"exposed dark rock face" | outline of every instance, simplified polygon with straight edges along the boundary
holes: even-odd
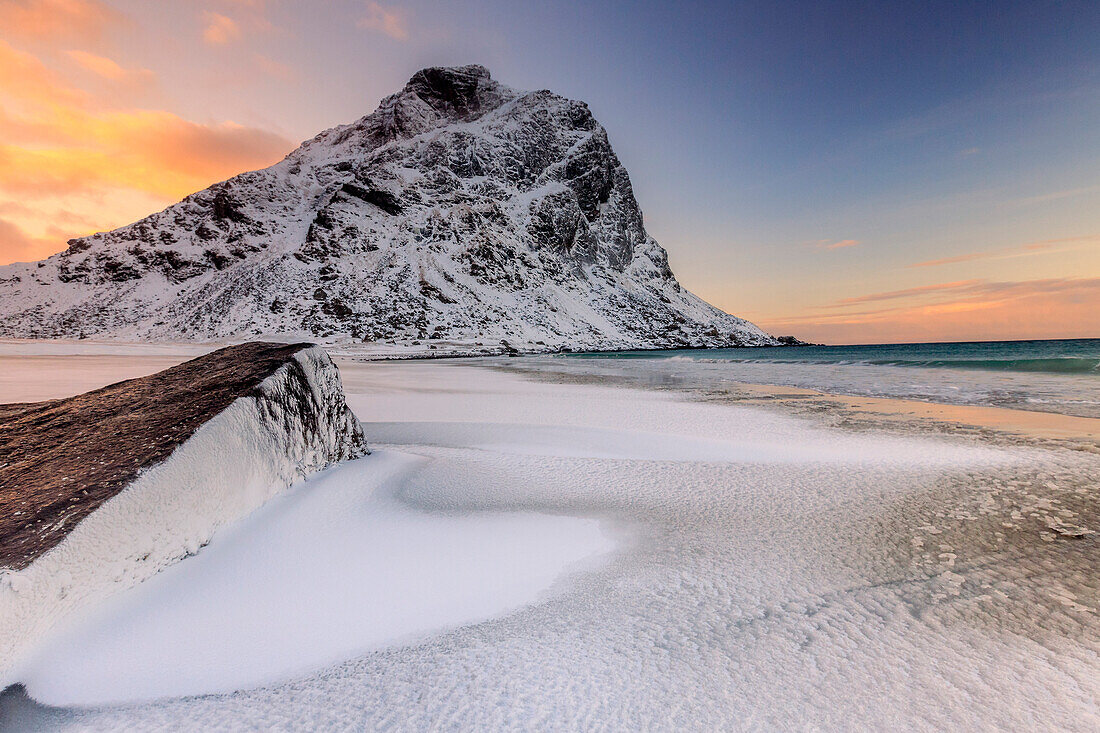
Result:
[[[406,88],[442,115],[463,119],[472,117],[501,100],[486,68],[477,65],[455,68],[427,68],[416,73],[410,80]]]
[[[0,279],[10,291],[0,303],[0,336],[142,338],[207,340],[279,334],[346,342],[378,341],[407,344],[429,338],[467,344],[508,342],[521,351],[777,344],[754,325],[716,309],[679,287],[663,249],[648,235],[626,171],[587,106],[546,91],[522,92],[498,84],[483,66],[423,69],[368,117],[317,135],[272,168],[238,175],[132,225],[71,242],[69,249],[41,263],[0,268]],[[313,297],[323,283],[326,298]]]
[[[339,460],[363,454],[365,447],[359,425],[344,403],[318,404],[302,364],[293,357],[311,344],[250,343],[221,349],[147,377],[125,381],[70,398],[37,403],[0,405],[0,566],[20,570],[61,541],[79,522],[131,483],[139,473],[166,460],[176,448],[238,398],[259,395],[262,383],[281,369],[288,369],[286,399],[299,403],[287,408],[308,421],[305,430],[315,432],[339,425],[330,460]]]

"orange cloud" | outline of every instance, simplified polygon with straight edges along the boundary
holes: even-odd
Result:
[[[108,25],[121,19],[121,15],[98,0],[0,0],[0,24],[6,37],[41,40],[64,39],[88,40],[100,36]]]
[[[29,236],[11,222],[0,219],[0,251],[8,261],[33,261],[47,256],[64,244],[45,238],[37,238]]]
[[[104,183],[129,187],[167,197],[178,197],[241,171],[274,163],[293,147],[289,140],[268,132],[231,123],[198,124],[163,110],[97,110],[89,96],[68,86],[32,56],[14,49],[0,40],[0,98],[5,102],[0,122],[0,188],[14,193],[73,192],[94,189]],[[84,61],[113,71],[117,63],[88,54]]]
[[[31,55],[0,41],[0,211],[5,211],[9,227],[0,232],[0,263],[40,256],[62,248],[67,238],[122,225],[221,179],[274,163],[294,147],[292,142],[267,131],[228,122],[206,124],[193,122],[168,111],[105,107],[104,101],[74,87]],[[84,52],[71,52],[69,58],[101,79],[131,79],[135,73],[107,58]],[[64,222],[57,217],[67,212],[80,221]]]
[[[99,116],[77,116],[76,127],[63,130],[79,147],[27,147],[0,145],[0,190],[17,195],[93,193],[104,185],[137,189],[169,199],[175,199],[240,172],[277,162],[292,147],[289,142],[274,134],[229,123],[206,125],[194,123],[163,111],[134,111]]]
[[[1052,278],[1039,280],[1002,282],[966,281],[893,292],[846,299],[850,303],[867,303],[885,299],[908,297],[918,302],[884,308],[777,319],[760,319],[758,323],[773,333],[792,333],[806,340],[825,343],[880,343],[918,341],[983,340],[1038,338],[1100,337],[1100,278]]]
[[[102,78],[114,82],[143,84],[153,81],[155,75],[149,69],[128,69],[121,66],[116,62],[109,58],[78,50],[70,50],[66,53],[76,64],[85,70]]]
[[[239,26],[232,18],[212,11],[204,11],[202,17],[205,24],[203,31],[203,38],[209,45],[225,45],[240,38],[241,34]]]
[[[407,16],[404,10],[396,7],[385,7],[374,1],[367,3],[367,14],[356,23],[358,27],[383,33],[393,39],[403,41],[409,39]]]
[[[62,210],[52,210],[48,212],[40,208],[16,202],[9,201],[0,203],[0,216],[13,216],[21,218],[29,217],[34,219],[51,221],[51,226],[63,225],[66,229],[79,229],[87,231],[95,231],[95,224],[94,220],[70,211]],[[59,227],[58,231],[63,231]]]
[[[90,102],[90,95],[67,85],[53,72],[48,69],[33,55],[16,49],[0,38],[0,97],[5,103],[0,109],[24,109],[28,105],[54,105],[71,106],[84,105]]]

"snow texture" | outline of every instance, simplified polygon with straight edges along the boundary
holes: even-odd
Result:
[[[37,700],[57,705],[95,705],[189,695],[231,692],[300,676],[377,648],[414,642],[447,629],[483,621],[537,601],[567,568],[613,548],[595,520],[525,513],[424,514],[399,501],[399,493],[428,462],[420,457],[378,450],[372,456],[333,467],[214,537],[200,554],[161,573],[41,646],[15,674]]]
[[[399,352],[483,352],[719,346],[779,343],[751,323],[722,312],[681,288],[670,270],[666,253],[647,233],[627,174],[586,104],[545,91],[521,92],[496,83],[482,66],[424,69],[366,118],[319,134],[272,167],[240,175],[192,195],[161,212],[114,231],[71,240],[67,250],[40,262],[0,267],[0,337],[159,340],[321,339],[331,344],[385,344]]]
[[[705,381],[688,394],[672,388],[677,364],[639,374],[660,389],[609,388],[593,371],[584,384],[527,381],[484,362],[339,362],[349,405],[359,414],[379,458],[416,462],[412,474],[373,472],[374,458],[341,465],[311,486],[346,496],[382,481],[361,506],[389,496],[399,513],[380,512],[378,530],[405,530],[404,518],[440,528],[502,517],[550,515],[563,520],[595,520],[616,549],[522,608],[498,606],[491,618],[393,642],[363,653],[350,629],[335,629],[348,660],[286,681],[227,693],[94,707],[50,707],[33,702],[36,686],[45,700],[85,674],[83,662],[39,667],[28,697],[12,691],[0,698],[0,717],[13,731],[278,730],[1098,730],[1100,558],[1092,531],[1100,527],[1100,456],[1084,451],[984,443],[972,438],[845,430],[723,401]],[[357,594],[356,571],[372,576],[414,562],[432,576],[449,555],[439,546],[424,560],[412,535],[392,553],[342,559],[301,590],[272,574],[262,576],[263,595],[330,608]],[[149,582],[170,584],[176,597],[210,587],[185,568],[206,563],[203,552]],[[125,637],[105,630],[80,648],[123,660]],[[260,512],[289,517],[313,493],[283,496]],[[281,646],[292,632],[265,625],[266,613],[247,632]],[[134,677],[156,643],[138,623],[135,653]],[[251,546],[266,555],[265,536],[243,526],[236,558]],[[490,582],[472,567],[460,579],[474,587]],[[181,634],[173,631],[165,640],[174,660]],[[217,667],[211,677],[227,683],[228,668]],[[400,603],[379,591],[376,604]],[[161,685],[171,669],[153,675]]]
[[[1098,459],[1082,453],[988,447],[964,441],[841,431],[747,407],[687,400],[677,393],[526,381],[498,371],[439,363],[341,363],[345,389],[380,457],[405,456],[419,465],[386,493],[425,523],[533,513],[599,520],[617,550],[549,595],[502,616],[359,653],[351,633],[344,634],[348,661],[283,682],[230,693],[85,708],[9,707],[22,730],[157,729],[573,730],[976,729],[1096,729],[1100,638],[1094,629],[1100,589],[1091,539],[1045,539],[1028,525],[1031,516],[1092,526],[1097,513],[1082,513],[1093,493],[1084,481]],[[326,572],[304,596],[321,606],[339,605],[356,575]],[[85,674],[54,657],[34,680],[44,699]],[[371,481],[372,459],[347,464],[323,478],[334,491],[351,491],[357,481]],[[394,553],[351,558],[344,567],[406,566],[417,546],[398,542]],[[124,639],[107,634],[84,646],[117,661]],[[173,578],[176,596],[203,587],[182,574]],[[269,594],[297,592],[271,577]],[[137,659],[145,658],[150,635],[141,632]],[[272,625],[272,645],[284,643],[284,632]],[[421,564],[445,561],[441,549]],[[474,568],[465,583],[480,583]]]
[[[173,563],[198,551],[220,528],[244,516],[298,480],[338,460],[360,456],[365,451],[361,429],[345,404],[338,371],[321,348],[304,348],[260,384],[256,396],[239,397],[177,447],[165,461],[143,472],[126,488],[80,522],[62,542],[21,571],[0,573],[0,687],[12,682],[10,675],[25,651],[70,614],[81,612],[101,599],[142,582]]]

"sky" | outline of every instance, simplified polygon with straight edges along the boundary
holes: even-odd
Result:
[[[235,173],[270,165],[318,131],[363,117],[423,66],[482,63],[507,86],[545,89],[588,102],[630,174],[649,231],[669,252],[671,265],[686,288],[774,333],[826,344],[1100,336],[1100,2],[1081,2],[906,2],[530,2],[487,0],[469,2],[234,0],[0,0],[0,263],[39,259],[64,248],[66,239],[126,224]]]

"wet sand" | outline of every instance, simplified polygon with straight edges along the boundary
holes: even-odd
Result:
[[[1100,447],[1100,419],[996,407],[952,405],[905,400],[829,394],[816,390],[772,385],[738,384],[737,389],[748,394],[739,398],[740,402],[764,406],[778,404],[788,409],[796,409],[808,402],[828,405],[866,419],[899,423],[924,422],[928,427],[939,426],[964,427],[1044,439],[1065,440],[1084,445],[1092,444]]]

